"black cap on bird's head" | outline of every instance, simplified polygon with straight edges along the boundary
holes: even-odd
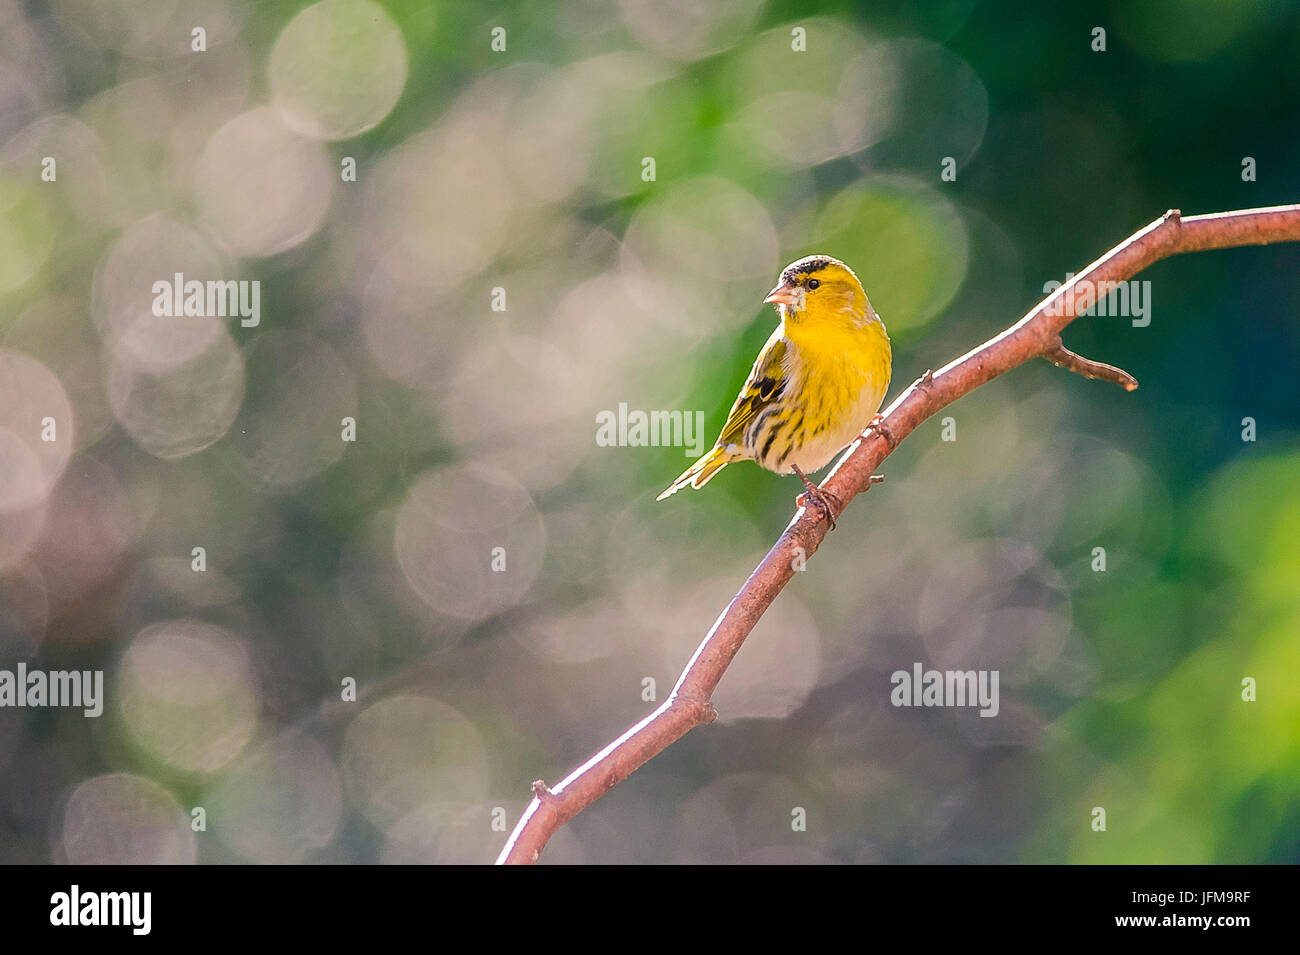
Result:
[[[844,267],[842,262],[825,255],[809,255],[787,266],[781,274],[782,283],[787,283],[793,285],[798,284],[802,276],[811,276],[833,264]]]

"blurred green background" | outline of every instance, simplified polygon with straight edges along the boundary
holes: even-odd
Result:
[[[0,0],[0,668],[103,669],[106,711],[0,709],[0,862],[486,862],[496,856],[538,776],[553,782],[657,705],[709,626],[789,519],[798,484],[744,464],[662,504],[653,498],[690,460],[681,447],[598,447],[595,416],[610,409],[701,411],[710,442],[776,316],[759,302],[787,261],[821,251],[853,265],[892,334],[897,391],[1014,322],[1057,282],[1173,206],[1193,214],[1300,200],[1300,9],[1285,0],[1117,2],[1082,10],[957,0],[928,4],[654,0],[254,3],[237,0]],[[1300,286],[1295,245],[1202,253],[1149,269],[1150,325],[1096,315],[1070,326],[1068,346],[1131,371],[1143,386],[1132,394],[1035,362],[952,405],[955,442],[931,419],[884,464],[887,481],[853,507],[751,636],[717,693],[720,722],[693,732],[559,832],[546,862],[1293,862],[1300,859]],[[1001,713],[891,707],[890,673],[913,665],[1001,671]],[[151,284],[174,276],[261,282],[261,320],[153,317]]]

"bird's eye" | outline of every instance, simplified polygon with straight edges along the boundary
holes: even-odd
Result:
[[[815,279],[808,280],[807,286],[809,290],[814,290],[818,288],[820,284],[819,280]]]

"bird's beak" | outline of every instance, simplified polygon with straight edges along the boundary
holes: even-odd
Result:
[[[773,289],[764,300],[764,304],[780,304],[794,308],[798,303],[798,288],[788,283],[782,283]]]

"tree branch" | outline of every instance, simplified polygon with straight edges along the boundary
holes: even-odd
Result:
[[[1300,241],[1300,204],[1183,218],[1173,209],[1096,260],[1071,281],[1048,296],[1013,326],[932,374],[928,372],[891,403],[881,424],[868,429],[843,455],[821,486],[847,505],[870,486],[875,469],[919,424],[952,402],[1008,370],[1041,356],[1084,376],[1112,381],[1132,391],[1138,382],[1120,369],[1077,356],[1062,346],[1060,331],[1096,301],[1098,283],[1124,281],[1157,261],[1180,253],[1283,241]],[[796,555],[806,560],[817,550],[828,528],[817,510],[799,509],[788,527],[718,618],[695,652],[667,701],[592,757],[552,789],[534,782],[535,795],[497,859],[498,863],[535,863],[553,832],[695,726],[717,719],[710,699],[725,670],[754,626],[795,572]]]

